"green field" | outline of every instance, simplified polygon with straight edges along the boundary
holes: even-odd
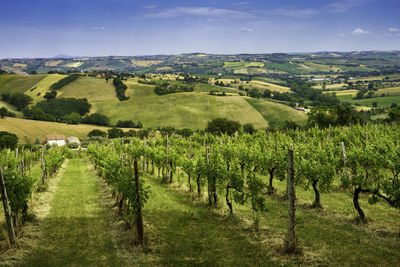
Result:
[[[250,98],[246,98],[246,101],[253,106],[256,110],[260,112],[266,121],[268,121],[270,125],[279,126],[283,125],[285,120],[290,120],[294,121],[300,125],[305,125],[307,118],[306,114],[302,111],[298,111],[291,107],[270,101],[261,99]]]
[[[64,134],[66,137],[71,136],[75,136],[82,139],[87,137],[87,133],[94,129],[99,129],[107,132],[107,127],[98,126],[81,124],[82,125],[70,125],[63,123],[40,121],[6,117],[6,118],[0,120],[0,131],[5,131],[13,133],[17,135],[21,144],[29,143],[33,144],[38,137],[41,142],[45,139],[46,135],[53,134]]]
[[[50,86],[66,76],[65,75],[55,74],[50,74],[36,84],[31,88],[25,92],[25,94],[31,96],[33,99],[33,104],[36,104],[37,102],[44,101],[44,95],[48,92],[50,91]]]
[[[0,93],[4,93],[8,92],[17,93],[15,92],[23,93],[29,89],[33,88],[35,85],[37,83],[46,77],[46,75],[16,75],[12,74],[10,75],[0,75]]]
[[[94,78],[82,77],[77,80],[67,85],[60,90],[57,97],[66,98],[87,98],[89,102],[117,101],[118,101],[115,90],[111,80],[107,83],[104,79]]]
[[[242,124],[247,123],[251,123],[257,128],[264,128],[268,127],[268,123],[260,113],[255,109],[246,101],[249,98],[238,96],[232,96],[228,97],[216,97],[217,103],[218,113],[219,117],[223,117],[241,122]]]

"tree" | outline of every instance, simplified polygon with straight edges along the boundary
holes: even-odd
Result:
[[[54,90],[50,92],[46,92],[46,95],[45,93],[44,98],[48,101],[56,98],[57,94],[57,91],[54,91]]]
[[[81,119],[81,117],[78,113],[74,112],[70,114],[65,116],[66,123],[69,124],[79,124],[79,123]]]
[[[372,106],[376,108],[378,105],[378,103],[376,102],[372,102]]]
[[[248,123],[243,125],[243,130],[245,133],[252,134],[256,132],[256,130],[253,124],[252,123]]]
[[[7,116],[8,112],[7,108],[3,107],[1,108],[0,109],[0,117],[3,118],[6,116]]]
[[[117,127],[124,128],[135,128],[136,124],[131,120],[124,120],[126,121],[119,120],[116,125]]]
[[[396,107],[397,108],[391,108],[389,112],[388,116],[389,121],[400,121],[400,108]]]
[[[219,135],[224,134],[232,135],[239,130],[241,126],[239,122],[231,120],[229,120],[225,118],[218,118],[208,122],[207,128],[206,126],[205,131],[209,132],[215,135]]]
[[[124,133],[122,129],[116,128],[114,127],[112,128],[107,131],[108,137],[108,138],[112,139],[113,138],[119,138],[124,137]]]
[[[256,88],[252,88],[254,89],[249,90],[249,96],[254,98],[258,98],[262,95],[258,89]]]
[[[109,118],[105,115],[98,113],[94,113],[86,116],[82,119],[82,123],[92,124],[96,125],[107,126],[109,125]]]
[[[13,134],[5,131],[1,131],[0,134],[0,149],[8,148],[13,149],[17,148],[18,138],[15,134]]]
[[[100,137],[106,137],[107,135],[107,133],[98,129],[93,129],[95,130],[90,131],[87,136],[90,138],[93,137],[97,136]]]
[[[33,101],[32,97],[29,96],[22,93],[15,93],[10,96],[9,103],[17,107],[18,110],[22,110],[23,109],[27,106]]]

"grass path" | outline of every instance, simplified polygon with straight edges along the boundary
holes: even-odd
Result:
[[[221,215],[209,210],[203,203],[195,203],[190,196],[161,184],[153,177],[145,175],[144,179],[150,187],[151,193],[144,209],[144,220],[151,225],[145,225],[145,234],[147,230],[148,245],[152,252],[141,264],[156,265],[191,266],[195,265],[210,266],[269,266],[278,264],[272,260],[270,252],[259,242],[252,237],[250,230],[243,229],[241,222],[233,217]]]
[[[88,168],[87,160],[80,158],[70,160],[66,169],[59,182],[51,204],[51,209],[49,214],[44,220],[41,231],[41,237],[38,245],[31,251],[23,264],[25,266],[61,266],[65,265],[74,266],[103,266],[122,265],[117,256],[117,252],[111,235],[109,231],[108,213],[105,207],[101,205],[101,195],[99,185],[94,175]]]

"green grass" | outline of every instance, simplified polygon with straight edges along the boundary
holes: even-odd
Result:
[[[262,99],[246,98],[246,101],[253,106],[256,110],[260,112],[266,121],[268,121],[270,125],[278,126],[282,126],[286,120],[291,120],[296,122],[301,125],[305,125],[307,118],[305,112],[295,110],[294,108],[281,104],[266,100]]]
[[[372,107],[372,102],[376,102],[378,103],[378,107],[390,107],[392,103],[395,103],[400,104],[400,96],[392,96],[378,97],[368,98],[357,100],[358,99],[353,99],[353,96],[349,95],[341,95],[343,96],[338,96],[338,97],[341,101],[348,102],[354,105],[357,104],[364,106]]]
[[[217,100],[218,114],[221,117],[230,119],[238,121],[242,124],[248,123],[252,123],[256,128],[264,128],[268,126],[268,122],[264,118],[255,108],[246,101],[247,97],[235,96],[231,96],[227,97],[217,97],[216,100]]]
[[[36,84],[47,76],[48,75],[16,75],[10,74],[12,75],[0,75],[0,93],[17,93],[15,92],[23,93],[29,89],[33,88]]]
[[[297,204],[296,211],[296,218],[297,224],[296,229],[298,241],[303,252],[303,256],[297,257],[286,256],[280,253],[283,246],[287,231],[287,204],[282,197],[286,189],[286,183],[275,180],[274,185],[277,190],[276,196],[266,196],[267,211],[260,213],[259,232],[247,232],[248,238],[254,234],[263,248],[269,252],[268,258],[276,259],[282,265],[314,265],[324,266],[328,265],[353,266],[377,265],[382,266],[395,266],[399,264],[398,252],[400,248],[399,236],[400,232],[400,211],[390,207],[386,203],[381,201],[374,205],[369,204],[366,196],[361,197],[360,204],[370,222],[365,225],[359,225],[355,222],[356,212],[353,206],[351,192],[344,192],[335,188],[336,192],[322,193],[321,200],[324,210],[310,209],[314,196],[313,191],[306,191],[300,186],[296,187]],[[241,205],[234,202],[233,207],[235,216],[223,223],[232,222],[240,218],[241,228],[251,227],[253,214],[249,204]],[[219,196],[221,206],[219,210],[220,214],[227,214],[228,210],[224,198],[223,190],[221,190]],[[178,179],[184,184],[181,188],[187,190],[186,176],[181,173]],[[173,209],[176,204],[168,203],[165,208]],[[202,222],[201,218],[195,217],[195,222]],[[168,195],[168,193],[162,193],[157,191],[157,195]],[[336,186],[340,183],[338,179],[333,182]],[[266,182],[268,177],[260,177]],[[157,185],[151,184],[153,189]],[[191,185],[196,189],[195,184]],[[241,232],[238,228],[237,232]]]
[[[57,97],[68,98],[87,98],[89,102],[115,101],[118,101],[114,87],[111,80],[107,83],[104,79],[96,78],[82,77],[78,79],[67,85],[60,90]]]
[[[123,265],[118,256],[110,231],[109,233],[110,224],[108,220],[109,215],[107,209],[101,205],[101,197],[99,185],[94,176],[88,169],[87,159],[78,158],[70,160],[65,172],[58,183],[57,188],[51,203],[51,209],[49,214],[40,225],[41,231],[41,235],[38,246],[34,247],[24,261],[23,266],[97,266],[100,264],[104,266],[114,266]]]
[[[200,83],[196,83],[195,86],[194,92],[205,92],[207,93],[211,91],[226,92],[224,93],[238,94],[239,91],[237,89],[233,88],[224,87],[212,85],[213,84]]]
[[[145,175],[144,180],[151,189],[149,199],[144,208],[144,220],[149,226],[144,229],[151,241],[148,245],[152,252],[148,257],[144,257],[145,262],[139,262],[138,265],[192,266],[196,265],[209,266],[249,266],[272,265],[277,264],[267,249],[247,232],[242,227],[239,220],[228,216],[222,216],[214,212],[201,203],[194,203],[189,195],[174,190],[162,185],[155,178]]]
[[[197,93],[177,93],[161,96],[133,97],[128,101],[100,102],[94,103],[95,111],[106,115],[110,117],[112,123],[115,123],[119,120],[126,120],[141,121],[145,128],[156,128],[159,126],[172,126],[178,128],[184,128],[201,129],[205,127],[207,122],[218,116],[215,97]],[[152,91],[152,87],[147,89]]]
[[[66,77],[66,75],[54,74],[50,74],[36,84],[31,88],[26,91],[25,94],[31,96],[33,99],[33,104],[35,104],[38,102],[46,100],[44,97],[45,93],[50,91],[50,86],[61,79],[65,77]],[[34,90],[30,90],[34,88],[36,88]],[[37,94],[41,93],[40,94],[40,95]]]

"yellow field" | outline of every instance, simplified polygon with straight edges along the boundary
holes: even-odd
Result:
[[[62,123],[40,121],[20,119],[18,118],[7,118],[0,119],[0,131],[5,131],[13,133],[17,135],[19,139],[19,143],[34,143],[38,137],[41,143],[45,139],[46,135],[53,134],[64,134],[66,137],[71,136],[75,136],[81,139],[86,137],[89,131],[95,129],[99,129],[103,131],[107,131],[108,127],[97,126],[91,125],[70,125]]]
[[[379,95],[385,94],[387,96],[399,96],[400,94],[400,87],[392,87],[388,88],[385,88],[377,90],[375,93],[376,96],[381,96]]]
[[[44,97],[45,94],[51,90],[49,89],[51,85],[65,77],[66,77],[66,75],[54,74],[49,74],[49,75],[36,84],[31,88],[25,92],[25,94],[31,96],[33,99],[33,104],[35,104],[38,102],[45,100]],[[36,88],[32,91],[31,90],[32,88]],[[39,97],[38,93],[40,93]]]
[[[55,60],[53,61],[47,61],[45,62],[45,66],[53,67],[58,65],[62,63],[64,61],[62,60]]]
[[[137,60],[131,59],[131,62],[133,66],[142,67],[146,67],[158,64],[164,62],[160,60]]]
[[[329,90],[336,89],[340,89],[344,86],[347,86],[347,84],[341,83],[339,84],[326,84],[326,89]],[[313,86],[313,88],[318,89],[322,89],[322,84],[317,84],[319,85]]]
[[[28,64],[14,63],[13,66],[16,67],[26,67],[27,65]]]
[[[230,96],[228,97],[216,97],[217,108],[219,117],[227,118],[233,120],[239,121],[242,124],[248,123],[252,123],[256,128],[263,128],[268,127],[268,123],[259,112],[252,107],[245,99],[245,97],[237,96]]]
[[[357,94],[358,90],[340,90],[336,91],[325,91],[322,93],[327,93],[331,94],[334,93],[338,96],[342,96],[347,95],[355,96]]]
[[[275,91],[283,93],[284,92],[289,92],[290,90],[291,89],[287,87],[274,84],[265,82],[263,81],[253,80],[248,83],[248,84],[250,87],[254,87],[261,90],[268,90]]]
[[[76,68],[84,64],[83,62],[74,62],[70,63],[63,65],[63,67],[67,67]]]

